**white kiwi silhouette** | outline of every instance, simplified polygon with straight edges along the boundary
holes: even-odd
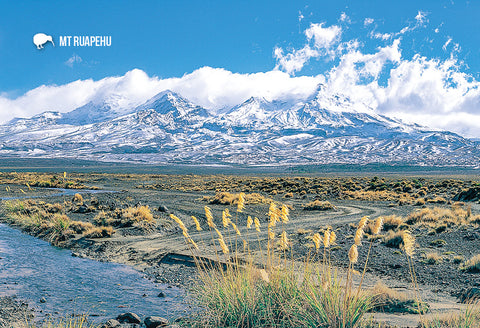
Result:
[[[54,47],[54,44],[52,36],[47,35],[43,33],[36,33],[33,38],[33,42],[37,47],[37,49],[43,49],[43,45],[48,42],[50,41]]]

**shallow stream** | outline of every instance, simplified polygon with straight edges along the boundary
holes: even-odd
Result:
[[[47,242],[25,234],[4,224],[0,224],[0,295],[15,295],[19,298],[28,301],[30,305],[36,309],[36,317],[41,317],[45,314],[49,313],[60,317],[72,314],[88,314],[93,321],[101,322],[114,317],[123,312],[134,312],[141,316],[155,315],[170,318],[175,318],[189,311],[189,307],[185,302],[185,292],[181,289],[161,284],[156,284],[146,278],[142,274],[128,266],[114,263],[96,261],[88,259],[73,257],[71,251],[52,246]],[[166,297],[157,297],[162,292]]]

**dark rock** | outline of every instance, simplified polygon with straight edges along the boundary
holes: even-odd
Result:
[[[166,297],[165,293],[161,292],[157,295],[157,297],[162,298]]]
[[[150,317],[146,317],[144,321],[146,328],[166,327],[169,323],[167,319],[161,317],[153,316],[148,316]]]
[[[119,327],[121,326],[120,322],[114,319],[110,319],[101,326],[101,328],[114,328]]]
[[[81,205],[77,208],[72,211],[75,213],[87,213],[91,212],[91,209],[86,206],[82,204],[83,205]]]
[[[128,313],[123,313],[119,315],[118,315],[116,319],[121,323],[129,323],[140,324],[141,322],[141,321],[140,317],[136,314],[131,312],[126,312]]]
[[[46,303],[46,299],[47,298],[43,297],[40,299],[40,303]]]
[[[461,303],[468,303],[480,299],[480,288],[473,287],[465,290],[459,295],[459,299]]]
[[[162,205],[161,204],[158,208],[158,211],[161,212],[167,213],[171,212],[169,210],[166,206]]]

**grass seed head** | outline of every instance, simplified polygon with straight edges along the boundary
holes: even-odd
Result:
[[[198,220],[195,216],[191,216],[196,226],[196,230],[198,231],[202,231],[202,229]]]
[[[229,252],[228,246],[226,244],[223,238],[219,238],[218,240],[223,253],[226,254],[230,253]]]
[[[213,221],[213,216],[211,212],[211,209],[207,206],[204,207],[208,226],[211,228],[217,229],[216,228],[216,226],[214,222]]]
[[[382,230],[383,224],[383,217],[378,217],[375,222],[374,228],[373,228],[372,232],[375,236],[376,235]]]
[[[261,226],[258,218],[256,217],[255,216],[254,222],[255,228],[257,232],[260,232],[260,228]]]
[[[325,248],[328,248],[330,245],[330,238],[331,234],[330,230],[327,229],[324,233],[323,242]]]
[[[357,245],[355,244],[353,244],[350,249],[348,253],[349,260],[351,264],[357,263],[358,259],[358,252]]]
[[[331,231],[330,234],[330,240],[329,242],[330,246],[333,245],[337,244],[336,243],[336,233],[333,231]]]
[[[312,238],[313,243],[314,241],[315,247],[318,250],[320,247],[321,242],[322,244],[322,238],[319,233],[315,233]]]
[[[359,230],[358,228],[355,234],[354,242],[356,246],[360,246],[361,245],[361,241],[363,237],[364,231],[364,230],[359,228]]]
[[[402,237],[404,246],[404,250],[407,255],[411,257],[413,256],[415,249],[415,237],[407,230],[403,232]]]
[[[368,216],[365,216],[361,218],[358,225],[358,229],[362,229],[363,230],[368,222]]]
[[[186,232],[187,230],[186,226],[184,225],[183,221],[173,214],[170,214],[170,218],[172,218],[179,226],[182,230],[182,231]]]
[[[237,212],[242,212],[245,208],[245,193],[240,193],[239,195],[237,207]]]
[[[270,205],[268,215],[270,218],[269,226],[275,226],[277,221],[278,221],[279,216],[278,214],[278,210],[274,202],[273,201]]]
[[[253,221],[251,217],[252,216],[248,216],[247,221],[247,229],[250,229],[252,227]]]
[[[289,242],[288,237],[286,231],[283,231],[280,238],[280,247],[283,251],[284,250],[288,249],[290,243]]]
[[[289,220],[288,215],[289,217],[289,210],[287,206],[286,205],[282,205],[281,210],[281,218],[283,223],[287,223]]]

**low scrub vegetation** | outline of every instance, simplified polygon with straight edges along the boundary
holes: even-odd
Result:
[[[240,193],[221,192],[211,197],[207,196],[203,199],[210,204],[229,205],[237,205],[240,197]],[[245,194],[244,198],[245,204],[260,204],[262,203],[267,204],[272,202],[273,200],[257,193],[251,193],[249,194]]]
[[[149,207],[141,205],[143,206],[130,207],[122,209],[118,208],[112,211],[101,211],[94,217],[93,221],[96,225],[101,226],[109,226],[122,228],[129,227],[134,227],[146,231],[153,231],[157,224],[153,216]]]
[[[460,270],[470,272],[476,273],[480,273],[480,254],[478,254],[461,264],[460,269]]]
[[[100,231],[103,237],[110,237],[114,232],[113,228],[101,226],[95,227],[92,223],[88,222],[72,220],[64,212],[64,206],[60,204],[51,204],[40,201],[37,202],[30,200],[23,201],[17,200],[3,202],[3,209],[6,222],[18,226],[23,230],[31,234],[45,239],[55,245],[59,245],[79,234],[89,238],[98,238],[98,234],[94,234],[93,231]]]
[[[306,204],[303,206],[303,210],[312,211],[316,210],[323,211],[328,210],[335,209],[337,208],[328,201],[325,201],[315,200],[311,202]]]

